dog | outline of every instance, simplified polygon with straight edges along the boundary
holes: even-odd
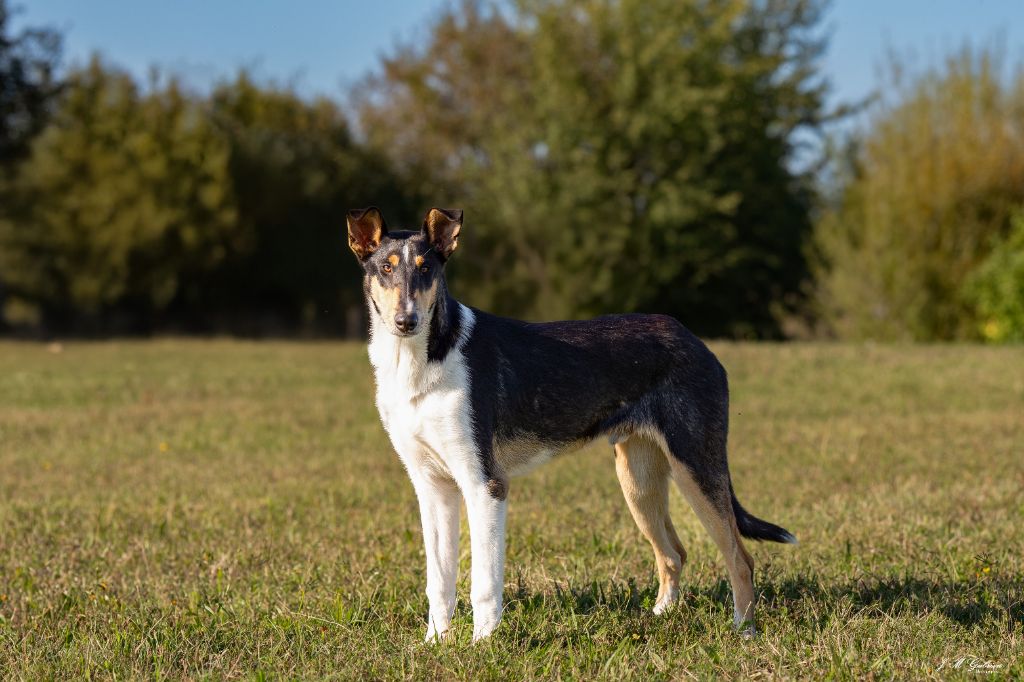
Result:
[[[426,641],[446,638],[455,610],[458,560],[460,496],[466,504],[471,541],[471,596],[474,642],[491,634],[501,620],[509,479],[603,436],[613,444],[617,475],[629,509],[640,530],[653,547],[660,587],[653,612],[663,614],[679,598],[679,577],[686,554],[668,514],[669,478],[675,482],[724,556],[733,593],[734,626],[746,636],[754,634],[753,562],[740,537],[795,544],[789,531],[750,515],[736,500],[727,464],[728,388],[726,372],[712,352],[679,322],[669,316],[640,314],[609,315],[586,321],[531,323],[499,317],[458,303],[448,291],[444,267],[457,248],[464,212],[431,208],[418,231],[390,231],[376,206],[347,213],[348,243],[363,268],[363,289],[369,314],[369,357],[375,373],[377,405],[384,428],[407,471],[418,498],[426,556],[426,593],[430,604]]]

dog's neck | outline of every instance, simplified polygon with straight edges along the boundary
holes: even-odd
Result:
[[[463,321],[462,316],[463,306],[450,295],[442,278],[435,300],[429,323],[429,328],[423,332],[427,337],[426,351],[428,361],[442,362],[458,341]]]

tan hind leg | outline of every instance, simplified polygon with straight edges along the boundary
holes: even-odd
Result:
[[[713,500],[700,488],[687,467],[673,457],[669,457],[672,477],[724,556],[734,598],[734,626],[746,636],[755,634],[754,613],[753,560],[743,545],[734,515],[727,480]]]
[[[641,436],[632,436],[628,440],[615,445],[617,475],[628,506],[639,529],[652,545],[659,577],[659,591],[654,613],[659,614],[665,612],[679,597],[679,577],[686,554],[672,524],[668,511],[668,484],[670,472],[666,456],[657,444]]]
[[[681,557],[681,564],[685,564],[687,557],[686,552],[680,540],[675,528],[667,511],[666,510],[665,521],[666,531],[673,546]]]

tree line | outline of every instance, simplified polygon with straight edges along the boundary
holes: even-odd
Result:
[[[817,253],[814,302],[820,322],[839,337],[896,340],[986,339],[992,341],[1024,341],[1024,67],[1007,68],[998,49],[972,50],[965,48],[950,55],[942,65],[912,76],[898,63],[893,64],[888,96],[875,107],[865,130],[838,158],[839,188],[817,225],[814,242]]]
[[[159,74],[142,83],[98,56],[67,71],[60,68],[60,36],[44,28],[12,33],[6,0],[0,2],[0,324],[10,332],[95,334],[168,332],[351,333],[360,328],[361,293],[357,265],[344,245],[345,210],[376,203],[394,225],[416,227],[430,205],[464,207],[468,219],[460,252],[449,266],[453,289],[462,300],[504,314],[540,319],[632,310],[673,314],[700,334],[769,339],[795,333],[884,338],[1020,338],[1024,303],[1010,295],[1022,284],[1022,171],[1020,78],[1008,85],[988,56],[965,52],[934,72],[899,85],[850,144],[821,159],[829,124],[844,114],[826,107],[828,85],[821,72],[823,6],[813,0],[614,0],[524,0],[498,6],[469,1],[440,13],[422,40],[396,46],[374,71],[338,100],[302,97],[292,89],[257,81],[244,72],[202,94]]]

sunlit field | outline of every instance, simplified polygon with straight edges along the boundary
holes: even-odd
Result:
[[[363,679],[672,679],[724,677],[839,678],[975,678],[970,666],[986,666],[1005,678],[1024,674],[1024,347],[713,344],[732,377],[731,463],[737,496],[749,510],[796,533],[799,546],[749,543],[756,564],[760,635],[749,642],[732,633],[730,594],[721,558],[681,496],[673,492],[673,516],[689,555],[682,577],[683,601],[664,618],[649,613],[658,590],[651,551],[637,530],[618,489],[610,446],[602,444],[560,459],[511,485],[504,620],[491,641],[471,646],[468,532],[464,524],[455,642],[425,646],[424,560],[414,493],[378,422],[365,347],[355,343],[254,343],[227,341],[161,341],[132,343],[0,344],[0,678],[169,677]]]

